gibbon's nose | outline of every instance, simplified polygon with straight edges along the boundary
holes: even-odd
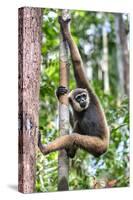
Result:
[[[86,102],[85,101],[81,101],[80,104],[80,105],[83,109],[86,105]]]

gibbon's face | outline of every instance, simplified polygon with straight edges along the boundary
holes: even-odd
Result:
[[[70,102],[74,110],[78,112],[82,112],[82,111],[87,109],[89,105],[89,97],[88,93],[86,89],[78,88],[74,90],[69,94],[69,96]]]

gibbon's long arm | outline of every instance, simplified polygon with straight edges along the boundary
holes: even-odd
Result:
[[[66,21],[63,20],[62,17],[59,16],[59,22],[61,26],[61,28],[65,38],[67,41],[70,49],[72,61],[73,63],[74,73],[78,89],[79,88],[83,88],[90,89],[86,76],[84,71],[82,59],[79,52],[78,48],[72,37],[70,30],[69,23],[70,23],[70,19]]]
[[[46,155],[52,152],[63,149],[71,149],[74,145],[85,150],[93,155],[97,157],[101,155],[106,151],[108,147],[107,138],[102,138],[102,139],[98,137],[87,136],[85,135],[81,135],[77,133],[73,133],[72,135],[65,135],[60,137],[56,139],[52,142],[46,145],[42,145],[41,140],[41,136],[39,133],[38,144],[38,145],[41,151],[44,155]]]

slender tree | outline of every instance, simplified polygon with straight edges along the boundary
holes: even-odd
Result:
[[[107,19],[105,19],[105,21],[103,25],[102,31],[103,45],[103,61],[102,65],[103,77],[103,84],[104,92],[107,93],[108,93],[110,89],[109,86],[109,76],[108,69],[109,71],[108,67],[109,63],[108,65],[108,38],[106,25],[107,23]],[[106,16],[103,18],[107,18]]]
[[[124,77],[124,88],[125,94],[129,95],[129,54],[127,42],[126,24],[123,18],[123,16],[121,13],[119,16],[119,24],[120,30],[119,35],[120,33],[120,39],[122,47],[122,58],[124,69],[123,67]]]
[[[123,15],[119,13],[117,14],[115,14],[115,22],[116,38],[117,56],[118,76],[119,74],[119,88],[118,88],[121,93],[121,95],[126,94],[128,95],[129,93],[129,53],[127,43],[127,38],[125,22],[124,23]]]
[[[115,14],[115,31],[116,35],[115,33],[116,37],[116,46],[117,52],[116,50],[117,55],[116,53],[117,59],[117,63],[118,79],[118,83],[119,81],[118,87],[119,95],[123,95],[124,93],[124,69],[122,57],[122,46],[120,36],[121,33],[119,32],[121,32],[120,27],[120,15],[122,14]]]
[[[20,192],[27,193],[31,193],[35,191],[35,165],[36,159],[35,159],[38,128],[38,120],[39,98],[39,79],[40,73],[41,51],[41,13],[42,13],[40,8],[28,8],[24,7],[19,9],[19,68],[19,90],[18,88],[19,94],[19,131],[19,176],[18,178],[19,184],[18,188]]]
[[[68,45],[66,41],[63,37],[62,31],[60,31],[60,50],[59,54],[60,58],[59,57],[60,65],[60,85],[68,88],[69,70],[68,51]],[[64,191],[69,189],[68,182],[69,161],[66,151],[67,150],[62,150],[59,152],[58,161],[58,190],[60,191]],[[60,135],[62,136],[66,134],[69,134],[69,112],[68,103],[68,99],[67,95],[64,95],[60,97],[59,102],[60,100],[59,107],[59,123]],[[70,17],[69,14],[68,10],[62,10],[61,14],[63,19],[63,20],[67,20]]]

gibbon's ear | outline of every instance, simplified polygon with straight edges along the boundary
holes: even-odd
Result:
[[[69,102],[72,106],[72,100],[73,99],[69,98]]]
[[[68,93],[68,98],[72,100],[73,94],[74,89],[73,91],[72,89],[72,91]]]
[[[85,89],[86,93],[88,93],[88,91],[89,90]]]

